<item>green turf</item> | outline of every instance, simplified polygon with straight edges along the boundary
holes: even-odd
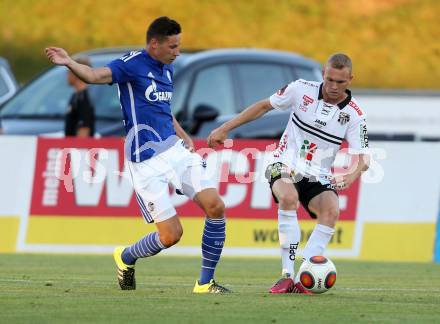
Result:
[[[293,323],[302,321],[311,322],[388,322],[401,323],[440,322],[440,266],[432,264],[359,262],[336,260],[338,275],[336,286],[330,291],[322,295],[309,296],[292,294],[286,295],[271,295],[266,292],[279,274],[279,261],[275,259],[224,258],[219,265],[216,276],[219,281],[235,292],[230,295],[195,295],[191,293],[193,284],[198,275],[200,260],[196,258],[162,256],[139,261],[137,267],[137,291],[120,291],[117,285],[114,265],[111,256],[35,255],[0,255],[0,323],[148,323]]]

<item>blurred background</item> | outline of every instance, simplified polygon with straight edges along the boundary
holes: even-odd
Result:
[[[219,0],[187,0],[139,1],[133,0],[119,1],[113,0],[103,1],[83,0],[71,1],[31,0],[1,0],[0,5],[0,54],[9,60],[19,82],[23,84],[49,65],[43,54],[43,49],[49,45],[64,47],[71,52],[78,52],[94,48],[122,46],[144,46],[146,26],[157,16],[167,15],[179,21],[183,28],[182,48],[187,49],[201,49],[235,47],[268,48],[296,52],[322,63],[333,52],[346,52],[354,61],[354,87],[371,88],[440,89],[440,22],[438,18],[440,3],[434,0],[322,0],[318,1],[298,0],[281,0],[274,3],[262,0],[245,1]]]
[[[65,67],[52,67],[43,54],[46,46],[64,47],[69,52],[90,56],[93,65],[104,65],[129,50],[144,47],[146,27],[158,16],[166,15],[177,20],[183,27],[182,41],[183,55],[176,63],[173,111],[183,126],[195,138],[197,147],[203,147],[210,130],[239,112],[250,103],[268,96],[291,80],[301,78],[319,81],[321,66],[332,53],[345,52],[352,58],[354,65],[353,93],[367,115],[371,146],[376,152],[374,167],[367,178],[341,194],[341,221],[328,251],[331,256],[370,260],[440,261],[436,228],[439,211],[440,176],[440,73],[440,2],[433,0],[294,0],[266,1],[222,0],[100,1],[0,0],[0,54],[5,70],[13,76],[3,83],[11,88],[0,108],[0,121],[4,135],[0,137],[1,160],[0,213],[0,252],[111,252],[114,245],[133,241],[145,231],[128,179],[113,178],[112,171],[122,171],[122,118],[115,87],[90,86],[90,94],[95,106],[97,128],[96,139],[63,139],[62,127],[72,89],[67,82]],[[233,180],[218,185],[230,215],[229,242],[225,254],[278,256],[276,209],[264,180],[242,185]],[[265,146],[275,143],[284,129],[288,116],[274,113],[230,135],[236,138],[233,157],[225,153],[220,162],[230,164],[230,178],[251,171],[263,173]],[[59,150],[67,147],[80,153],[81,160],[71,160],[82,170],[87,170],[89,160],[88,149],[96,147],[110,151],[104,184],[92,185],[83,177],[73,181],[73,192],[55,177],[54,164]],[[173,199],[187,232],[175,253],[197,253],[203,216],[193,204],[174,195]],[[239,152],[251,146],[262,152],[256,161]],[[315,224],[302,213],[304,233],[309,233]],[[344,155],[336,160],[335,168],[345,168],[349,163]],[[84,232],[78,221],[90,229]]]
[[[295,321],[335,323],[383,322],[439,323],[440,247],[440,0],[431,0],[0,0],[0,323],[112,323],[116,322],[201,323],[285,323]],[[320,69],[331,53],[346,52],[354,63],[353,94],[366,114],[373,160],[370,170],[347,190],[339,192],[340,217],[325,255],[335,260],[338,276],[335,289],[321,297],[268,296],[267,291],[280,274],[277,210],[264,174],[268,159],[287,123],[290,114],[273,112],[230,133],[234,145],[207,154],[207,166],[228,182],[218,182],[218,190],[226,206],[227,228],[225,247],[215,278],[237,293],[214,300],[189,293],[200,268],[200,241],[205,217],[190,199],[169,191],[185,232],[180,242],[153,259],[136,264],[138,290],[127,297],[118,290],[111,254],[115,246],[131,244],[156,228],[144,222],[124,165],[122,115],[115,86],[97,85],[87,87],[96,117],[95,138],[65,137],[64,128],[74,90],[66,68],[51,66],[43,53],[46,46],[58,46],[90,58],[92,66],[102,66],[131,50],[145,47],[145,30],[154,18],[165,15],[177,20],[183,28],[181,57],[176,61],[172,107],[174,115],[195,140],[196,149],[206,149],[206,137],[212,129],[237,114],[250,103],[267,97],[287,83],[298,78],[321,81]],[[302,233],[299,256],[316,223],[301,208],[298,215]],[[350,156],[341,151],[334,162],[334,170],[343,174],[352,163]]]

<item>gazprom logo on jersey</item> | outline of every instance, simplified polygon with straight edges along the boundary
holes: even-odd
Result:
[[[150,86],[148,86],[145,92],[145,96],[147,100],[151,102],[162,101],[170,101],[172,97],[172,92],[166,91],[162,91],[164,92],[157,91],[157,87],[156,83],[153,79]]]

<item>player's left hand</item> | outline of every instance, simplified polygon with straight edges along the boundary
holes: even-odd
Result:
[[[215,148],[220,145],[224,144],[225,141],[227,137],[227,132],[222,129],[222,127],[220,127],[213,130],[208,137],[207,142],[209,147],[211,148]]]
[[[53,47],[49,47],[45,49],[45,51],[46,55],[50,61],[54,64],[59,65],[68,65],[72,60],[68,54],[63,48]]]
[[[193,140],[189,137],[184,139],[185,145],[185,146],[189,151],[193,153],[195,152],[195,148]]]
[[[331,179],[331,183],[335,189],[339,191],[342,190],[349,188],[354,181],[355,181],[357,177],[351,174],[347,174],[345,175],[340,175],[336,176]]]

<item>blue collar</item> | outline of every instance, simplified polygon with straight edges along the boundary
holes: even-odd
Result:
[[[154,59],[144,48],[143,53],[148,62],[154,67],[162,71],[165,64],[155,59]]]

